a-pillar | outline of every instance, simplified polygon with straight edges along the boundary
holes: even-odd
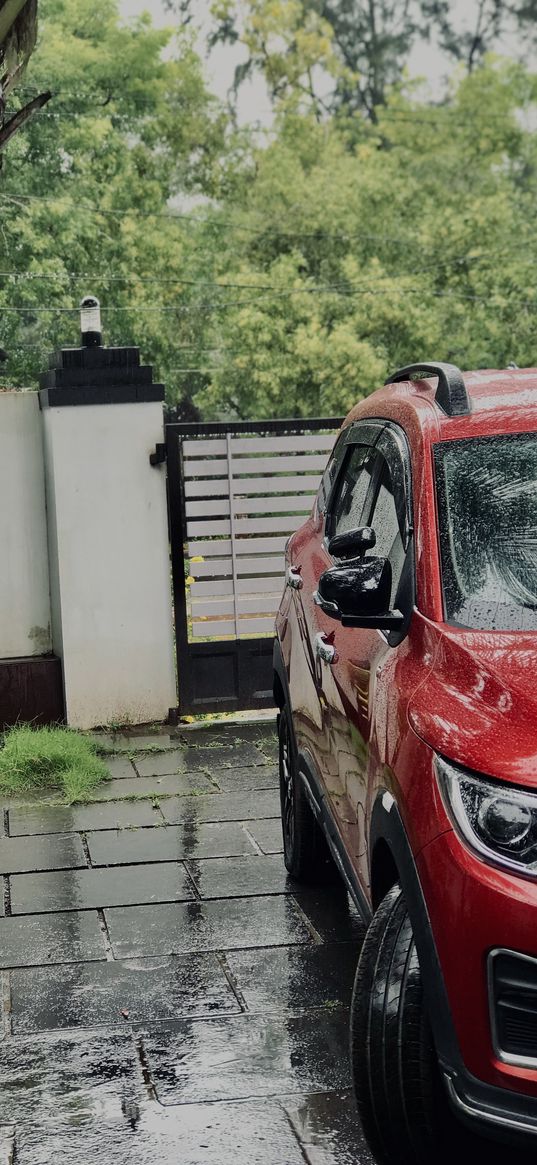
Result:
[[[41,378],[40,402],[43,413],[53,647],[62,660],[67,724],[80,728],[164,720],[176,705],[165,469],[150,465],[150,453],[162,440],[164,387],[153,383],[151,367],[142,367],[137,347],[109,348],[100,345],[100,335],[83,336],[83,346],[58,352]]]

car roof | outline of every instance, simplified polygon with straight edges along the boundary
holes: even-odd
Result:
[[[430,376],[422,379],[409,379],[387,383],[357,404],[347,416],[343,426],[367,418],[375,417],[398,421],[404,428],[419,429],[431,440],[449,440],[462,437],[537,430],[537,368],[498,370],[487,369],[462,373],[469,400],[469,410],[462,415],[448,417],[436,400],[438,378]]]

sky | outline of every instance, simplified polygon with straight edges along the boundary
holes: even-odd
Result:
[[[210,87],[218,96],[225,98],[232,83],[235,66],[245,57],[245,51],[241,46],[217,46],[206,59],[206,75]],[[408,68],[411,75],[425,79],[433,97],[440,95],[446,71],[446,60],[434,45],[419,44],[409,56]],[[271,124],[270,104],[263,81],[259,77],[242,85],[239,96],[238,111],[239,121]],[[120,0],[120,10],[126,19],[149,11],[156,25],[173,25],[173,15],[166,9],[162,0]],[[478,4],[478,0],[452,0],[451,6],[460,20],[461,26],[472,23]],[[200,28],[200,49],[203,50],[203,33],[209,26],[208,12],[211,0],[195,0],[196,21]],[[513,51],[513,44],[506,43],[502,49],[507,54]]]

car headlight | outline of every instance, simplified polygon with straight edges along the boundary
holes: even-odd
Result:
[[[435,762],[438,779],[449,812],[460,834],[479,855],[493,864],[515,870],[530,877],[537,877],[537,794],[476,775],[437,756]]]

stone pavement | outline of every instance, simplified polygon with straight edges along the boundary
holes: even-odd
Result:
[[[109,759],[111,780],[98,791],[99,802],[71,808],[5,803],[0,840],[0,872],[3,877],[0,926],[3,1037],[0,1047],[0,1163],[22,1165],[147,1165],[352,1165],[371,1165],[350,1095],[347,1041],[348,1006],[363,927],[343,890],[304,890],[289,881],[282,863],[274,724],[264,722],[187,730],[159,735],[103,738],[114,753]]]

